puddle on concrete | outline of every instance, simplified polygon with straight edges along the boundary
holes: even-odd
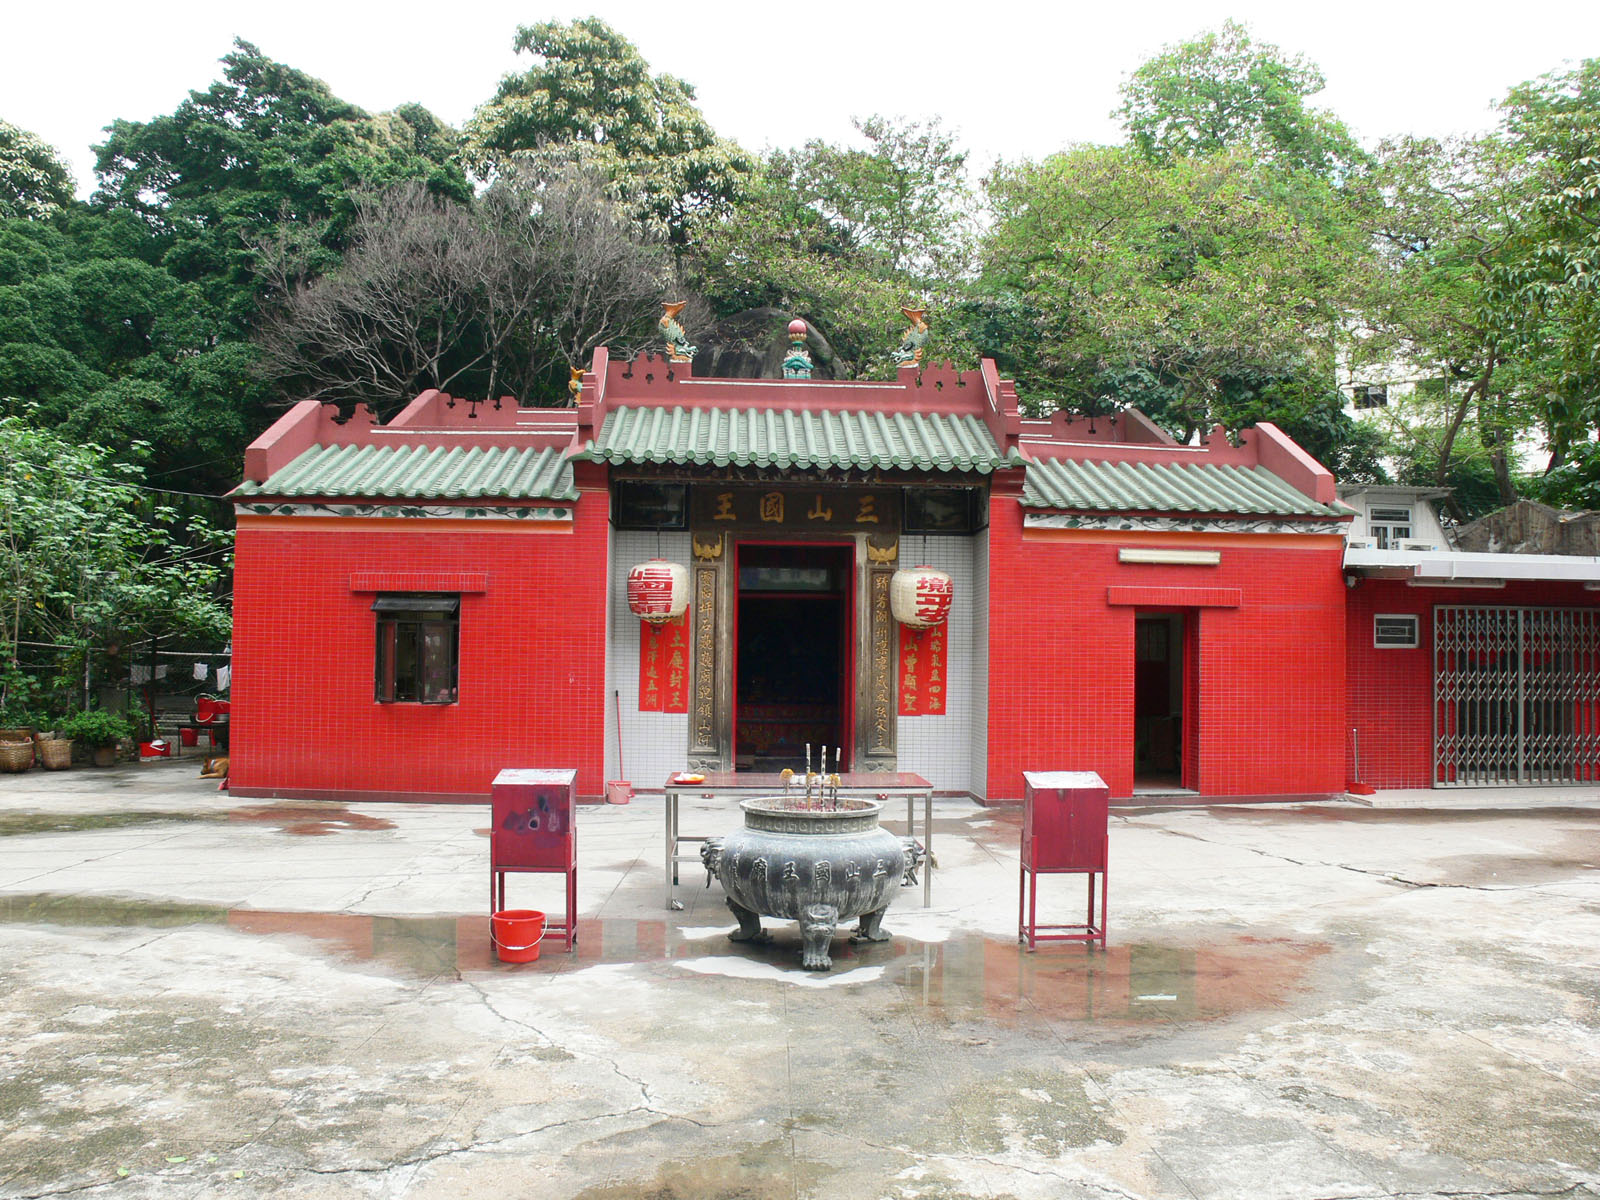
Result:
[[[1484,888],[1524,886],[1564,881],[1600,869],[1600,861],[1551,856],[1459,855],[1432,860],[1429,866],[1430,878],[1437,872],[1443,882],[1459,886]]]
[[[712,975],[809,986],[894,988],[900,1001],[914,1006],[1002,1018],[1034,1014],[1057,1020],[1137,1023],[1212,1019],[1283,1005],[1308,986],[1309,970],[1328,950],[1327,944],[1235,936],[1200,948],[1117,943],[1104,950],[1058,945],[1027,953],[1015,941],[965,932],[932,943],[898,935],[890,942],[857,946],[839,935],[830,947],[835,967],[828,973],[805,973],[797,963],[799,936],[790,923],[769,923],[774,941],[764,945],[732,944],[721,929],[681,929],[663,920],[580,921],[578,948],[570,953],[552,939],[534,964],[502,964],[493,955],[487,917],[382,917],[336,913],[277,912],[162,901],[41,894],[0,897],[0,923],[163,929],[204,924],[251,935],[300,937],[346,962],[370,962],[414,979],[487,972],[560,972],[607,964],[682,963],[684,977]]]
[[[275,824],[285,833],[301,836],[321,836],[343,831],[378,831],[396,828],[394,821],[359,813],[336,803],[309,801],[305,802],[244,806],[228,810],[182,811],[121,811],[90,813],[51,813],[29,812],[0,813],[0,837],[39,834],[96,831],[165,823],[228,822]]]
[[[227,819],[227,813],[216,811],[199,813],[176,811],[127,811],[123,812],[53,814],[47,813],[0,813],[0,837],[47,833],[81,832],[133,827],[162,823],[208,821],[221,822]]]
[[[373,831],[395,829],[395,822],[355,812],[339,804],[310,801],[298,803],[247,806],[229,810],[226,816],[229,821],[277,824],[286,833],[302,836],[320,836],[347,830]]]
[[[476,917],[397,918],[334,913],[278,912],[166,901],[39,894],[0,896],[0,922],[12,924],[163,929],[191,926],[212,926],[255,935],[285,935],[312,939],[318,946],[345,960],[374,962],[402,974],[422,978],[469,969],[487,969],[496,966],[488,941],[488,919]]]

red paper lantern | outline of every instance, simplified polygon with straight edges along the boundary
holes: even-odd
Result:
[[[953,599],[953,582],[950,576],[927,565],[898,569],[891,578],[890,591],[891,612],[895,619],[910,629],[923,629],[942,624],[947,620]]]
[[[636,565],[630,570],[627,581],[627,595],[630,611],[642,620],[654,624],[666,623],[681,617],[688,606],[688,570],[680,564],[658,559]]]

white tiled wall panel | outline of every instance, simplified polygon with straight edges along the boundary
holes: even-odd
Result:
[[[986,795],[987,779],[987,736],[989,681],[988,673],[989,553],[989,534],[986,528],[972,539],[974,587],[972,622],[972,677],[970,743],[971,751],[969,791],[980,799]]]
[[[939,791],[983,793],[986,773],[987,674],[987,532],[970,538],[907,535],[902,538],[901,561],[904,565],[928,564],[951,575],[955,591],[948,638],[947,711],[942,716],[898,717],[899,769],[925,775]],[[668,774],[686,765],[688,714],[641,713],[638,709],[639,623],[626,608],[626,576],[633,564],[657,557],[691,565],[689,534],[613,531],[610,576],[605,763],[607,779],[629,778],[636,789],[658,789]],[[621,768],[618,751],[618,703],[620,707]]]
[[[971,791],[974,769],[973,730],[983,723],[974,713],[983,707],[985,692],[980,678],[985,655],[975,653],[975,636],[981,614],[986,635],[987,588],[980,589],[976,563],[979,539],[970,537],[940,537],[911,534],[901,536],[900,566],[929,565],[952,576],[954,597],[948,628],[947,711],[940,716],[898,717],[898,760],[900,769],[925,776],[938,791]]]
[[[626,576],[633,565],[657,557],[691,566],[690,536],[684,532],[663,533],[613,530],[609,598],[607,729],[605,761],[607,780],[626,778],[638,789],[659,790],[669,773],[685,768],[687,758],[688,714],[641,713],[638,708],[639,688],[640,622],[627,610]],[[618,764],[618,707],[620,698],[621,768]]]

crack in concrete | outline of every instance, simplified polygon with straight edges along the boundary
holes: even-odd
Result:
[[[344,912],[354,912],[375,894],[381,891],[390,891],[409,883],[425,873],[425,868],[416,865],[413,869],[397,878],[387,878],[375,881],[360,896],[340,906]]]
[[[472,1154],[519,1141],[548,1131],[645,1114],[665,1120],[685,1122],[703,1131],[725,1128],[725,1123],[710,1123],[644,1106],[632,1106],[627,1109],[558,1121],[495,1138],[477,1140],[463,1145],[443,1147],[391,1163],[368,1166],[327,1167],[297,1166],[283,1168],[287,1171],[327,1177],[346,1175],[378,1176],[426,1166],[441,1160]]]
[[[15,1200],[44,1200],[48,1197],[71,1195],[107,1187],[123,1180],[114,1177],[109,1179],[81,1184],[68,1187],[35,1192],[22,1192],[14,1193]]]
[[[1449,889],[1485,892],[1507,892],[1540,890],[1548,884],[1506,885],[1487,886],[1457,883],[1414,880],[1388,872],[1321,860],[1300,860],[1256,847],[1202,837],[1189,831],[1162,829],[1157,832],[1226,848],[1241,850],[1287,864],[1308,867],[1312,866],[1342,870],[1381,880],[1412,889]]]
[[[1526,1188],[1514,1188],[1492,1191],[1431,1189],[1425,1192],[1400,1192],[1384,1191],[1355,1196],[1318,1197],[1313,1200],[1408,1200],[1413,1197],[1419,1200],[1434,1200],[1441,1197],[1456,1200],[1493,1200],[1497,1197],[1559,1197],[1576,1195],[1581,1188],[1593,1194],[1591,1182],[1580,1182],[1553,1190],[1542,1190]]]
[[[646,1081],[625,1072],[618,1063],[603,1056],[589,1051],[577,1050],[560,1044],[547,1033],[526,1021],[508,1015],[500,1010],[486,991],[476,982],[464,978],[460,981],[478,995],[484,1006],[502,1022],[525,1029],[540,1039],[544,1045],[557,1048],[605,1067],[620,1079],[638,1089],[641,1102],[637,1107],[652,1111],[655,1100]]]

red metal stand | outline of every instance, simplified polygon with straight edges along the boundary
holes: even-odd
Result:
[[[505,876],[509,873],[560,873],[566,876],[564,915],[559,921],[546,917],[545,936],[560,934],[568,951],[576,945],[576,887],[575,770],[504,769],[497,776],[492,786],[492,811],[490,889],[491,912],[505,911]]]
[[[1031,952],[1040,941],[1078,941],[1105,946],[1108,891],[1108,786],[1093,772],[1024,772],[1025,790],[1019,885],[1019,939]],[[1087,909],[1084,923],[1039,924],[1037,909],[1037,882],[1040,874],[1082,874],[1087,876]],[[1097,916],[1095,891],[1098,876],[1100,897]]]

